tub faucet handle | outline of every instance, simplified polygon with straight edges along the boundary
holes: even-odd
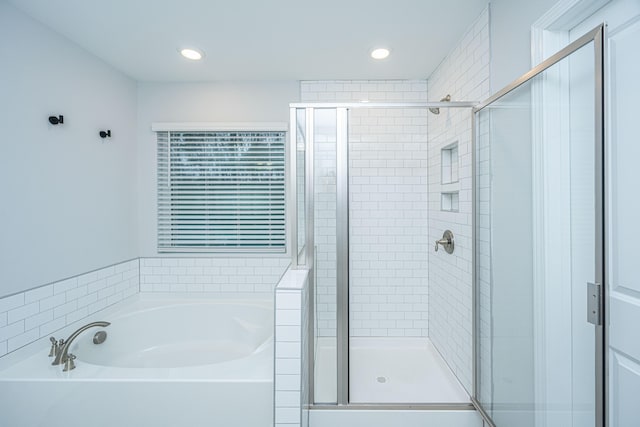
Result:
[[[56,338],[52,336],[51,338],[50,336],[51,348],[48,357],[55,357],[57,354],[59,350],[58,342]]]
[[[65,372],[75,369],[75,365],[74,361],[77,357],[73,354],[69,353],[64,363],[63,373],[64,372]]]

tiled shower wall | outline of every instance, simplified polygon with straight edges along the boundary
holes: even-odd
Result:
[[[452,109],[441,108],[439,115],[429,114],[429,242],[440,239],[445,229],[451,229],[455,237],[455,252],[450,256],[443,249],[434,254],[432,246],[429,260],[429,337],[467,390],[471,390],[472,378],[472,186],[472,156],[471,149],[472,127],[472,114],[470,109]],[[490,96],[489,77],[490,47],[489,34],[489,12],[487,8],[467,31],[458,44],[430,77],[428,91],[433,101],[450,94],[453,101],[482,101]],[[443,183],[441,166],[442,149],[458,143],[458,182]],[[459,205],[456,212],[442,210],[442,192],[457,192],[459,197]]]
[[[427,235],[427,121],[424,110],[406,109],[352,109],[349,116],[350,222],[350,327],[352,336],[428,336]],[[335,336],[335,138],[316,139],[316,257],[317,324],[319,336]],[[427,101],[427,84],[426,80],[394,81],[310,81],[301,83],[301,101],[347,102],[367,100],[372,101]]]

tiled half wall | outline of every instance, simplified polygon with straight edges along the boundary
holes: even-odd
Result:
[[[24,292],[5,297],[0,299],[0,357],[18,349],[101,310],[139,292],[139,260],[135,259],[52,283]]]
[[[231,293],[271,293],[289,264],[289,257],[241,258],[158,258],[134,259],[52,283],[20,293],[0,298],[0,357],[54,333],[61,329],[140,292]]]

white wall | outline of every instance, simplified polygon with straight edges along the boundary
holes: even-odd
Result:
[[[156,135],[151,130],[151,123],[157,122],[289,122],[289,103],[299,101],[299,87],[296,81],[277,82],[171,83],[139,83],[138,88],[138,116],[137,127],[138,145],[137,180],[139,256],[144,257],[152,257],[157,255],[156,232],[157,217],[156,144]]]
[[[0,146],[0,222],[3,226],[0,241],[0,296],[21,291],[136,257],[134,200],[135,160],[136,87],[133,81],[61,36],[28,17],[5,2],[0,2],[0,118],[3,142]],[[56,126],[49,125],[48,115],[64,115],[65,124]],[[98,136],[98,131],[110,128],[114,137],[105,141]]]
[[[559,0],[490,0],[491,20],[491,92],[496,92],[526,72],[531,68],[531,41],[530,32],[531,26],[536,20],[553,6]]]

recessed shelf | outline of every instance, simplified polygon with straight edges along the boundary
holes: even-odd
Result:
[[[441,184],[448,184],[458,182],[459,178],[459,166],[458,145],[457,141],[441,149]]]
[[[459,212],[459,191],[453,192],[445,192],[441,193],[441,210],[449,212]]]

